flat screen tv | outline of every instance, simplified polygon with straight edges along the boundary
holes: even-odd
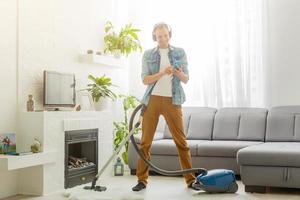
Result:
[[[43,83],[44,89],[44,96],[43,101],[44,107],[74,107],[76,104],[76,100],[75,87],[76,83],[75,79],[75,75],[70,73],[64,73],[52,71],[49,71],[45,70],[44,73]]]

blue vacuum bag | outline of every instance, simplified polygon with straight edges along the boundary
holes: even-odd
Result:
[[[207,173],[197,176],[195,184],[199,184],[199,187],[203,190],[209,193],[218,193],[222,192],[234,193],[238,190],[238,186],[236,182],[235,174],[232,170],[220,169],[214,169],[216,170],[211,170],[207,171]]]

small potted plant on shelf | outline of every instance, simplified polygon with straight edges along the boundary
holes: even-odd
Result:
[[[127,57],[130,53],[135,52],[139,50],[141,53],[142,49],[138,36],[137,32],[141,31],[140,30],[131,26],[133,25],[130,23],[121,28],[121,31],[118,33],[116,33],[112,24],[109,20],[105,26],[104,32],[105,30],[104,42],[105,46],[104,51],[104,53],[110,53],[116,57],[121,57],[119,56],[124,55]]]
[[[119,122],[113,122],[114,132],[114,150],[116,150],[119,146],[122,141],[128,136],[129,132],[129,127],[128,112],[133,111],[134,108],[139,105],[140,102],[141,101],[134,96],[128,95],[119,95],[118,97],[121,99],[122,99],[124,118],[124,120]],[[122,153],[122,158],[125,164],[127,165],[128,163],[128,147],[129,143],[128,141],[125,143],[124,150]],[[134,133],[138,133],[141,129],[142,128],[135,128]]]
[[[89,87],[85,89],[91,93],[94,104],[95,110],[99,110],[98,111],[102,110],[106,108],[108,103],[108,99],[114,100],[118,97],[117,96],[110,88],[111,86],[115,86],[117,85],[113,85],[111,81],[111,78],[107,77],[104,75],[100,77],[95,77],[89,74],[88,79],[92,81],[93,83],[86,85]]]

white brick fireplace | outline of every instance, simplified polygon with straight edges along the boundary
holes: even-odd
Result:
[[[113,151],[113,144],[112,114],[108,111],[103,111],[99,112],[93,111],[86,111],[80,112],[70,111],[44,112],[23,112],[19,114],[20,123],[19,134],[19,141],[23,141],[19,144],[17,140],[18,151],[28,151],[35,138],[39,139],[42,143],[44,154],[49,154],[52,158],[51,160],[42,164],[37,162],[37,166],[31,163],[32,166],[26,168],[18,167],[19,185],[18,189],[20,194],[25,194],[46,195],[55,192],[60,191],[64,189],[65,149],[65,131],[89,129],[98,129],[98,160],[99,168],[101,168]],[[111,169],[108,169],[104,175],[111,175]],[[35,158],[33,157],[38,155],[30,155],[35,163]],[[27,184],[29,180],[31,184]]]

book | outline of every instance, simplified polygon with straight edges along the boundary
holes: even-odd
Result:
[[[33,154],[33,152],[8,152],[4,154],[9,155],[13,155],[17,156],[28,155]]]
[[[0,134],[0,154],[4,154],[8,152],[16,152],[16,134],[14,133],[7,133],[3,134]]]

